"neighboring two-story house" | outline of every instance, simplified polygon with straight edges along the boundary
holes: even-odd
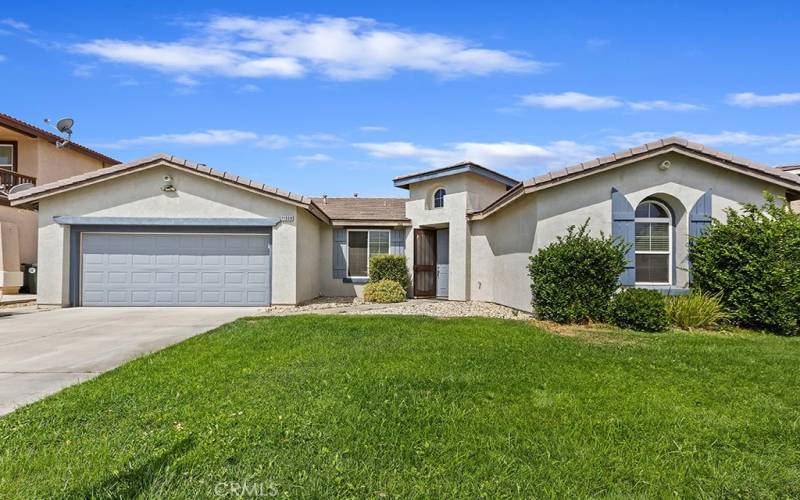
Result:
[[[37,265],[37,247],[38,227],[36,211],[26,208],[10,207],[8,193],[39,185],[51,183],[66,178],[119,163],[117,160],[72,142],[67,143],[63,148],[58,148],[55,143],[63,138],[10,116],[0,113],[0,293],[13,294],[18,292],[23,283],[22,265]]]

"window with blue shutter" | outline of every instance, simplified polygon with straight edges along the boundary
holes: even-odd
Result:
[[[710,225],[712,220],[712,196],[711,189],[702,194],[689,213],[689,226],[690,246],[691,244],[691,237],[696,237],[702,235]],[[691,262],[689,262],[689,281],[692,282],[691,267]]]
[[[621,192],[615,188],[611,188],[612,210],[612,237],[618,238],[630,246],[626,254],[626,260],[625,269],[620,276],[620,284],[624,286],[633,286],[635,283],[635,252],[634,248],[635,236],[635,216],[634,209]]]
[[[333,234],[333,240],[332,244],[333,250],[333,272],[332,274],[334,279],[341,279],[346,277],[347,267],[346,255],[347,247],[347,231],[343,228],[334,228],[332,232]]]

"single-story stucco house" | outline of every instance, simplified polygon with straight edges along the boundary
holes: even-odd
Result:
[[[713,217],[724,219],[724,209],[748,202],[763,203],[765,190],[791,201],[800,198],[800,175],[756,163],[673,136],[520,182],[471,161],[394,178],[394,186],[408,190],[409,198],[311,198],[163,154],[113,166],[28,189],[10,196],[11,205],[39,209],[39,303],[65,306],[240,305],[297,304],[319,296],[356,296],[367,279],[369,256],[384,253],[405,255],[413,279],[412,296],[493,302],[528,311],[531,307],[530,281],[526,268],[529,257],[564,233],[569,225],[580,225],[588,219],[591,232],[615,235],[635,244],[630,251],[628,269],[620,276],[622,286],[643,286],[678,293],[689,286],[688,235],[700,233]]]

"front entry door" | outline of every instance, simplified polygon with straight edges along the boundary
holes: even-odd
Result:
[[[414,295],[417,297],[434,297],[436,294],[436,230],[414,229]]]
[[[440,229],[436,231],[437,242],[436,240],[436,267],[437,271],[436,278],[436,297],[447,298],[449,294],[448,288],[449,276],[449,229]]]

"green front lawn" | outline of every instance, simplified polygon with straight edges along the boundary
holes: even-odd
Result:
[[[127,365],[0,419],[0,497],[172,496],[187,497],[242,492],[299,496],[403,497],[594,496],[800,496],[800,339],[745,333],[694,333],[640,334],[616,331],[546,332],[528,323],[485,319],[441,320],[418,317],[301,316],[277,318],[243,319]]]

